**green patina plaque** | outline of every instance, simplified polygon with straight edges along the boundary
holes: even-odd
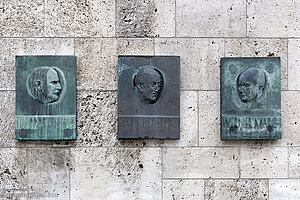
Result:
[[[265,58],[222,58],[221,63],[221,139],[281,139],[281,132],[281,82],[280,57],[267,57]]]
[[[16,139],[21,140],[71,140],[76,139],[76,56],[16,56],[16,118],[15,127]]]

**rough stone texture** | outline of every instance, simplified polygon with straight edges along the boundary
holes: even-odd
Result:
[[[289,149],[289,178],[300,178],[300,147],[294,147]]]
[[[29,199],[36,199],[36,193],[41,197],[37,199],[49,200],[56,199],[68,199],[69,197],[69,150],[65,148],[42,148],[38,149],[32,148],[28,150],[28,180],[29,194]]]
[[[272,148],[241,148],[241,158],[240,168],[241,178],[287,178],[288,174],[288,155],[287,148],[274,147]]]
[[[300,90],[300,83],[299,79],[300,75],[300,56],[299,58],[300,52],[300,40],[298,39],[289,39],[288,42],[288,89],[291,90]]]
[[[300,7],[300,2],[296,0],[284,1],[286,0],[272,0],[268,1],[254,0],[247,0],[247,28],[248,32],[247,35],[251,37],[298,37],[300,33],[300,15],[299,11]]]
[[[161,149],[153,148],[134,149],[120,148],[71,148],[71,199],[74,200],[85,200],[88,196],[88,200],[101,199],[128,200],[134,199],[153,200],[161,200],[161,196],[162,182],[161,183],[162,170]]]
[[[47,38],[25,39],[0,39],[0,90],[15,90],[15,56],[18,55],[74,55],[74,39],[59,39],[57,38],[53,39]]]
[[[239,152],[238,148],[206,148],[165,148],[163,152],[163,177],[166,178],[237,178],[239,175]]]
[[[116,31],[117,37],[175,37],[175,0],[146,0],[142,1],[138,0],[134,0],[130,1],[126,0],[117,0]]]
[[[223,39],[155,39],[155,55],[175,55],[180,56],[181,64],[181,89],[186,90],[219,90],[220,70],[220,58],[223,57],[224,47],[224,43]]]
[[[111,38],[107,38],[103,39],[75,39],[75,55],[78,55],[77,62],[78,69],[77,70],[77,82],[79,90],[117,90],[117,55],[124,54],[144,55],[147,54],[153,55],[154,52],[153,41],[152,39],[130,39],[126,40],[122,39],[119,40]]]
[[[169,200],[173,199],[178,200],[204,200],[204,180],[164,180],[163,183],[163,199],[165,200]]]
[[[44,0],[12,0],[8,1],[2,0],[0,2],[0,28],[1,26],[0,33],[0,37],[31,37],[44,36]]]
[[[239,37],[246,36],[246,22],[245,18],[246,12],[246,2],[239,0],[223,0],[225,1],[213,0],[208,1],[206,0],[176,0],[176,9],[176,32],[178,37]]]
[[[45,11],[45,28],[46,36],[55,37],[114,37],[115,23],[115,1],[79,0],[76,1],[72,0],[46,0]]]
[[[226,199],[235,200],[268,200],[268,181],[266,180],[238,179],[236,180],[206,180],[205,183],[205,200],[222,200]]]
[[[298,179],[271,179],[269,185],[270,191],[270,195],[269,200],[299,200],[300,192],[300,180]]]
[[[280,57],[281,59],[281,78],[282,90],[287,90],[287,56],[288,52],[287,43],[287,39],[226,39],[225,42],[225,56],[228,57]]]

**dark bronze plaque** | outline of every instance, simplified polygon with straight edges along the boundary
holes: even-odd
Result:
[[[180,135],[180,58],[177,56],[119,56],[118,61],[118,138],[156,138],[163,139],[167,138],[174,139],[179,139]]]
[[[221,116],[222,120],[221,125],[221,139],[281,139],[281,82],[280,57],[268,57],[266,58],[221,58]]]
[[[15,123],[16,139],[21,140],[69,140],[76,139],[76,56],[16,56],[16,121]]]

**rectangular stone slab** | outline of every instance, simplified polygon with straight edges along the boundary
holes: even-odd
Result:
[[[221,139],[280,139],[282,134],[281,119],[281,82],[280,59],[279,57],[258,57],[252,58],[221,58]]]
[[[21,140],[71,140],[76,139],[76,56],[16,56],[16,114],[15,131],[16,139]]]
[[[180,139],[180,58],[177,56],[119,56],[118,61],[118,138],[122,139],[131,138],[137,138]]]

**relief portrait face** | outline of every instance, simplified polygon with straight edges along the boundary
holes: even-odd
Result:
[[[47,73],[46,79],[46,83],[47,87],[46,88],[46,95],[48,99],[49,102],[53,102],[58,100],[61,93],[62,88],[61,85],[58,75],[56,71],[52,69],[48,69],[50,70]]]

